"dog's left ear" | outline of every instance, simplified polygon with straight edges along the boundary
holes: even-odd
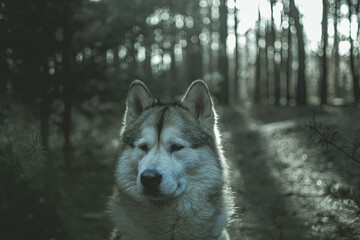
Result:
[[[189,87],[181,101],[182,105],[186,107],[195,117],[201,124],[210,129],[212,129],[215,123],[215,114],[213,102],[208,88],[205,82],[201,80],[195,80]]]
[[[126,123],[130,122],[135,121],[146,108],[152,104],[154,100],[149,90],[144,83],[139,80],[136,80],[131,83],[128,93],[126,101],[125,121]]]

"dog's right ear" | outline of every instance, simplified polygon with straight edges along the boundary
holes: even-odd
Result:
[[[149,90],[144,83],[139,80],[136,80],[131,83],[128,93],[126,102],[126,106],[125,117],[124,119],[126,123],[130,122],[135,121],[144,110],[153,103],[154,100]]]

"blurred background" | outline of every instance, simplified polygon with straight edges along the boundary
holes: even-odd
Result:
[[[140,79],[152,90],[154,96],[167,99],[182,95],[193,80],[202,79],[208,84],[222,120],[220,124],[229,158],[234,165],[232,178],[238,209],[236,220],[230,228],[233,239],[360,239],[359,147],[360,55],[360,0],[354,0],[147,0],[75,0],[69,1],[47,0],[0,0],[0,239],[106,239],[112,227],[104,211],[113,183],[113,168],[119,143],[118,137],[127,89],[133,80]]]

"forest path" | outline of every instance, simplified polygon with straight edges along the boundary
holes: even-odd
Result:
[[[228,157],[232,159],[232,184],[235,191],[236,202],[239,219],[232,224],[231,233],[233,239],[355,239],[360,236],[359,229],[358,205],[349,199],[336,199],[336,193],[340,188],[345,190],[349,186],[357,186],[354,182],[348,180],[357,178],[360,168],[349,160],[339,156],[340,159],[330,159],[322,149],[314,144],[309,131],[305,129],[305,122],[311,121],[313,115],[317,115],[318,119],[328,120],[332,118],[336,122],[336,117],[318,109],[303,108],[305,109],[270,108],[259,114],[257,110],[238,109],[234,111],[226,109],[221,113],[223,124],[225,143]]]

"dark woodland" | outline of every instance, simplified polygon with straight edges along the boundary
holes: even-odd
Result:
[[[0,239],[7,240],[29,239],[48,240],[91,240],[108,239],[112,227],[106,212],[106,204],[114,183],[113,175],[127,91],[131,82],[136,79],[143,81],[155,96],[166,100],[181,96],[194,79],[203,79],[211,91],[220,120],[219,127],[225,144],[224,149],[231,165],[231,180],[236,206],[236,215],[228,228],[232,239],[274,239],[278,240],[299,239],[360,239],[360,0],[313,0],[319,7],[310,12],[302,4],[302,0],[259,0],[253,13],[249,13],[248,0],[73,0],[69,1],[49,0],[0,0]],[[306,20],[311,15],[318,16],[319,23],[310,23]],[[315,29],[319,37],[315,41],[308,29]],[[250,25],[247,15],[254,19]]]

